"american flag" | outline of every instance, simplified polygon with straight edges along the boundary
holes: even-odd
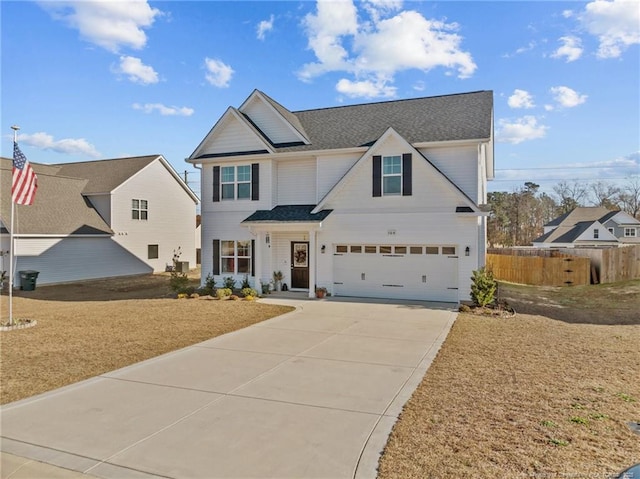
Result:
[[[34,200],[37,187],[37,177],[25,155],[20,150],[16,142],[14,142],[13,159],[12,186],[12,199],[15,204],[24,205],[32,205]]]

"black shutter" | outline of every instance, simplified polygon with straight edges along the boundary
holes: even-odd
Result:
[[[255,240],[252,239],[251,242],[251,269],[250,274],[251,276],[255,276]]]
[[[407,153],[402,155],[402,169],[403,173],[402,178],[402,196],[412,196],[412,153]]]
[[[382,157],[378,155],[373,155],[373,173],[372,177],[373,181],[373,197],[378,197],[382,196]]]
[[[219,202],[220,200],[220,166],[214,166],[213,169],[213,202]]]
[[[255,163],[251,165],[251,201],[259,201],[259,163]]]
[[[220,273],[220,240],[218,239],[214,239],[213,242],[213,274],[215,275],[219,275]]]

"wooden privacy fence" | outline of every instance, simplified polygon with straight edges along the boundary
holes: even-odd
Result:
[[[584,247],[553,249],[523,248],[489,248],[487,256],[487,266],[490,261],[489,256],[501,256],[523,258],[542,257],[546,259],[560,259],[564,258],[589,259],[591,263],[590,274],[592,284],[607,283],[636,279],[640,279],[640,245],[624,245],[617,247],[591,248]],[[507,270],[523,268],[524,263],[520,263],[516,266],[510,267],[511,260],[506,259],[496,260],[503,269],[501,274],[508,275]],[[512,276],[521,276],[526,277],[535,275],[524,272],[513,272]],[[507,281],[520,282],[520,281],[503,278]],[[545,283],[524,283],[528,284],[547,284]],[[572,284],[581,284],[574,280]],[[566,268],[572,269],[577,271],[577,268]],[[540,275],[544,274],[541,270]]]
[[[493,273],[496,279],[515,283],[545,286],[557,286],[586,285],[590,284],[590,259],[577,257],[553,257],[486,254],[486,265]]]

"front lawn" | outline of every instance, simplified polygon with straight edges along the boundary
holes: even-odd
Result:
[[[36,319],[37,325],[31,328],[0,333],[0,404],[8,403],[85,379],[212,338],[250,325],[292,310],[292,308],[245,301],[190,299],[175,300],[168,289],[168,275],[149,275],[138,277],[91,281],[65,285],[38,287],[32,292],[17,292],[14,301],[14,318]],[[2,295],[0,307],[2,318],[8,318],[8,296]]]
[[[640,461],[640,435],[633,433],[626,423],[640,421],[640,280],[612,285],[563,288],[545,288],[502,285],[501,293],[519,312],[515,318],[506,319],[460,314],[440,352],[394,428],[380,464],[379,478],[460,478],[606,477]]]

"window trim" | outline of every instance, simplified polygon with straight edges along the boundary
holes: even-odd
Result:
[[[132,198],[131,203],[131,219],[134,221],[148,221],[148,200],[137,198]],[[144,202],[144,207],[142,206]]]
[[[382,156],[381,163],[381,169],[382,167],[381,176],[382,185],[381,192],[382,196],[403,196],[403,166],[402,155],[388,155],[386,156]],[[385,186],[385,178],[399,178],[399,192],[387,193]],[[394,160],[394,164],[390,166],[395,169],[395,160],[397,160],[399,164],[400,171],[392,173],[385,173],[385,160]]]
[[[157,244],[148,244],[148,259],[159,259],[159,245]],[[152,255],[152,247],[155,251],[155,256]]]
[[[625,227],[624,230],[624,237],[627,238],[633,238],[637,237],[637,228],[635,227]],[[633,234],[630,233],[633,232]]]
[[[219,253],[219,268],[220,274],[233,275],[253,275],[253,247],[254,249],[253,240],[220,240]],[[233,254],[223,254],[225,249],[225,243],[233,243]],[[225,270],[226,264],[225,259],[232,259],[233,271]],[[239,268],[240,261],[246,261],[247,265],[247,271],[240,271]],[[240,244],[243,244],[246,243],[246,254],[240,254]]]
[[[257,166],[253,164],[240,164],[236,165],[226,165],[220,166],[219,179],[219,197],[221,201],[250,200],[257,200],[257,186],[254,181],[254,176],[257,176]],[[225,170],[232,170],[233,174],[233,180],[225,180]],[[232,186],[232,196],[225,196],[225,186]],[[241,198],[240,193],[241,186],[245,186],[246,190],[245,194]],[[244,176],[248,175],[248,179],[240,180],[240,168]],[[216,182],[216,176],[214,173],[214,182]]]

